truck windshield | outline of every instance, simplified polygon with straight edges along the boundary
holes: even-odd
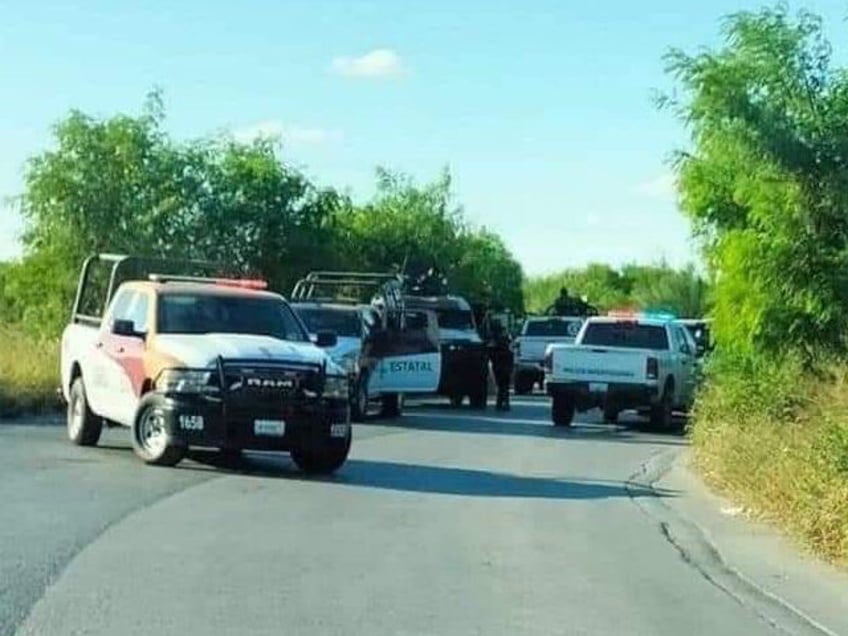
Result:
[[[462,330],[473,330],[474,326],[473,317],[471,311],[459,310],[438,310],[437,313],[438,326],[443,329]]]
[[[579,331],[582,323],[577,320],[549,319],[545,320],[537,320],[529,321],[525,330],[525,335],[533,337],[575,337]]]
[[[581,345],[618,347],[625,348],[657,350],[667,350],[669,346],[666,330],[663,326],[641,324],[633,322],[603,322],[589,324],[582,338]]]
[[[287,304],[272,298],[223,295],[178,293],[161,295],[158,304],[158,332],[164,334],[190,334],[223,333],[262,335],[288,341],[308,341],[307,335]]]
[[[357,310],[321,307],[310,307],[294,306],[295,310],[305,324],[309,332],[314,334],[323,331],[333,331],[337,336],[358,338],[362,336],[362,330],[360,318]]]

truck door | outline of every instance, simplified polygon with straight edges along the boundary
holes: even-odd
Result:
[[[672,358],[675,362],[674,371],[679,387],[677,392],[678,406],[688,406],[693,398],[695,377],[694,368],[694,353],[684,332],[685,328],[675,324],[671,326],[672,340]]]
[[[375,330],[366,340],[363,346],[363,358],[370,361],[369,394],[373,396],[389,393],[432,393],[436,391],[439,384],[441,364],[440,346],[436,316],[431,311],[407,311],[403,326],[389,326],[383,329]]]
[[[143,358],[145,347],[145,337],[148,326],[150,304],[146,292],[125,290],[119,293],[113,308],[104,323],[100,339],[97,344],[99,360],[103,370],[102,376],[104,381],[100,385],[104,393],[98,396],[100,407],[97,412],[109,419],[130,426],[134,417],[144,379]]]
[[[132,298],[132,291],[125,289],[119,289],[109,306],[104,313],[97,336],[88,355],[83,356],[82,362],[83,378],[87,399],[91,408],[96,414],[110,419],[114,416],[112,410],[114,399],[113,391],[115,387],[114,378],[117,367],[108,353],[112,349],[111,336],[112,325],[116,317],[125,316]]]

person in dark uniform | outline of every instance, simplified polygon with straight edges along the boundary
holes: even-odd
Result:
[[[492,323],[491,335],[488,345],[490,358],[497,387],[497,394],[496,409],[503,411],[510,410],[509,397],[509,390],[514,362],[514,357],[509,336],[499,320]]]

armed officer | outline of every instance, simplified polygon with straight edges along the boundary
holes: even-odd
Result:
[[[510,411],[509,396],[509,390],[514,362],[514,357],[509,336],[500,321],[493,321],[490,338],[488,344],[489,354],[497,388],[497,394],[496,409],[503,411]]]

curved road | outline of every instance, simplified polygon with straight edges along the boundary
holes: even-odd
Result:
[[[434,402],[409,409],[402,419],[357,426],[351,459],[333,479],[307,479],[297,473],[286,456],[251,455],[236,470],[216,465],[213,453],[197,453],[174,470],[145,467],[133,458],[124,430],[107,431],[98,449],[71,447],[60,427],[0,424],[0,635],[127,635],[427,634],[758,635],[779,632],[713,585],[683,560],[639,499],[675,496],[627,481],[649,461],[679,452],[683,439],[599,424],[593,417],[582,417],[572,431],[552,428],[545,398],[518,399],[511,414],[449,410]]]

